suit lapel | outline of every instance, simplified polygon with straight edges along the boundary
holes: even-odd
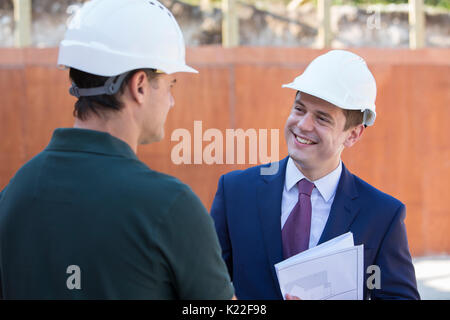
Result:
[[[349,231],[350,226],[358,213],[360,208],[353,200],[358,197],[353,175],[348,171],[344,165],[342,165],[342,172],[333,203],[331,207],[328,219],[318,244],[320,244]]]
[[[261,181],[258,186],[257,193],[258,212],[261,226],[269,264],[271,269],[273,279],[277,288],[279,287],[274,267],[275,264],[283,260],[281,233],[281,208],[282,194],[284,185],[286,166],[288,158],[287,157],[279,162],[279,171],[274,175],[261,176]]]

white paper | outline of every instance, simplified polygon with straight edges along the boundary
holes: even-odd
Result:
[[[304,261],[305,259],[323,255],[329,252],[347,248],[354,246],[353,236],[352,232],[347,232],[347,233],[332,239],[317,246],[293,256],[277,264],[278,268],[285,266],[290,265],[296,261]]]
[[[286,294],[294,295],[304,300],[320,300],[324,299],[337,300],[363,300],[363,245],[353,246],[353,234],[347,233],[281,262],[275,265],[281,291],[284,299]]]

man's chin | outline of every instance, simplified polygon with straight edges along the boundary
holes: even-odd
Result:
[[[295,152],[290,151],[288,152],[291,159],[292,158],[296,163],[296,164],[301,166],[302,167],[309,167],[309,165],[313,162],[311,158],[301,152],[297,150],[293,151]]]
[[[161,134],[157,136],[146,137],[141,139],[139,143],[139,145],[146,145],[151,144],[153,143],[162,141],[164,137],[164,133]]]

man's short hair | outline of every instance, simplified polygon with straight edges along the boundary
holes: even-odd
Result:
[[[144,71],[147,75],[149,82],[156,78],[157,74],[155,69],[138,69],[130,72],[123,81],[120,89],[116,95],[109,95],[105,94],[94,96],[81,96],[75,104],[73,113],[75,117],[81,120],[86,120],[92,112],[98,115],[100,115],[99,111],[105,111],[103,110],[118,112],[124,107],[119,98],[123,93],[124,89],[133,75],[139,71]],[[108,77],[101,76],[90,74],[74,68],[70,68],[70,72],[69,74],[71,81],[75,83],[78,88],[91,88],[103,86]]]
[[[364,115],[364,113],[359,110],[350,110],[342,109],[343,112],[346,119],[344,130],[345,131],[349,129],[357,126],[363,123]]]

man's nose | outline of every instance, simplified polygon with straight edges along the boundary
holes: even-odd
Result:
[[[302,130],[307,131],[312,131],[314,127],[314,120],[312,114],[308,113],[307,113],[301,117],[297,123],[297,127]]]

